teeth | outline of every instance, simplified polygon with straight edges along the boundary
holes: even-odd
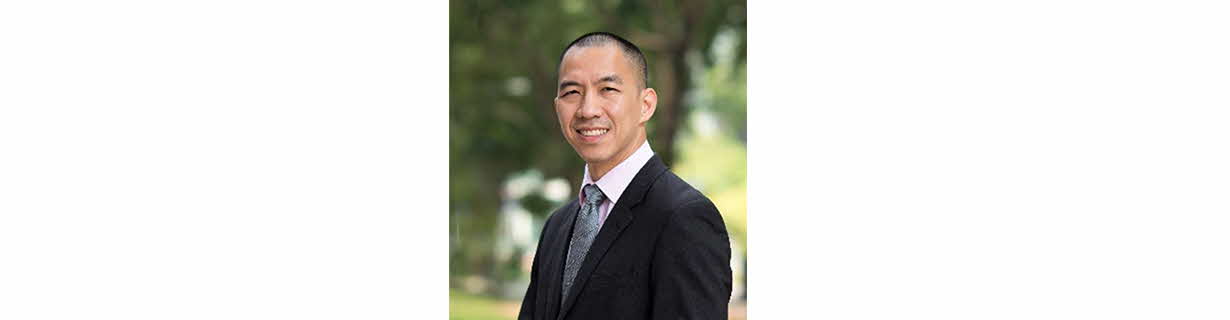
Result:
[[[595,136],[600,135],[605,133],[609,130],[607,129],[593,129],[589,130],[584,130],[578,131],[584,136]]]

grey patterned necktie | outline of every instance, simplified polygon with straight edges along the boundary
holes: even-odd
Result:
[[[578,213],[572,233],[564,272],[563,287],[561,302],[562,306],[574,281],[574,279],[592,244],[598,231],[598,225],[599,207],[605,196],[595,184],[589,184],[583,187],[584,201]]]

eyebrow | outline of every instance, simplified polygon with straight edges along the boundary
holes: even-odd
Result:
[[[611,82],[622,85],[623,83],[622,79],[616,74],[612,74],[603,77],[594,82],[594,84],[605,82]],[[581,86],[580,82],[572,80],[566,80],[561,82],[560,82],[558,90],[562,90],[566,87],[571,86]]]

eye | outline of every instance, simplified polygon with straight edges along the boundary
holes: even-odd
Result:
[[[602,89],[605,92],[618,92],[619,90],[612,87],[606,87]]]
[[[561,97],[565,97],[575,93],[580,93],[576,90],[570,90],[559,96]]]

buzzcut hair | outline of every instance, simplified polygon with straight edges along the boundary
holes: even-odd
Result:
[[[641,88],[648,88],[649,78],[647,63],[644,55],[640,49],[633,43],[617,35],[606,32],[592,32],[582,35],[573,41],[561,52],[559,61],[561,66],[564,58],[570,49],[574,47],[584,48],[589,47],[595,47],[614,44],[620,49],[625,57],[634,67],[640,74]]]

